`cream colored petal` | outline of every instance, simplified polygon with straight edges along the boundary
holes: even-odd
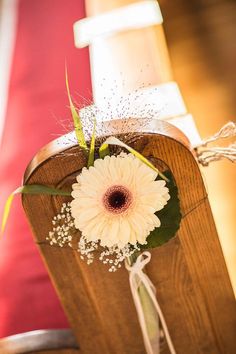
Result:
[[[96,220],[97,220],[96,224],[95,224],[93,229],[93,233],[97,235],[98,239],[102,240],[101,239],[102,232],[107,223],[107,219],[105,218],[98,217]]]
[[[120,222],[119,218],[113,218],[113,219],[110,224],[110,239],[113,240],[117,241],[119,239],[120,227]]]
[[[162,188],[163,187],[165,187],[166,183],[166,181],[162,180],[157,180],[159,181],[155,181],[158,186]]]
[[[139,167],[137,177],[140,184],[143,185],[155,180],[157,177],[157,173],[153,170],[147,166],[143,164]]]
[[[117,159],[115,156],[111,156],[109,165],[108,166],[110,178],[110,183],[112,180],[112,183],[116,184],[118,183],[120,178],[119,171],[119,167]]]
[[[121,241],[124,245],[128,243],[130,238],[130,231],[131,233],[130,225],[126,218],[124,218],[120,221],[119,236],[119,241]]]
[[[102,222],[100,222],[100,218],[98,217],[96,217],[93,219],[83,227],[83,230],[87,237],[89,234],[91,238],[91,240],[96,240],[100,239],[100,233],[103,227],[104,227],[104,223]]]
[[[153,214],[151,215],[150,216],[150,217],[152,221],[152,225],[155,227],[159,227],[161,226],[161,222],[157,215]]]
[[[137,239],[138,243],[142,244],[142,245],[146,243],[146,240],[149,234],[149,232],[145,231],[142,233],[138,234],[138,235]]]
[[[78,190],[74,190],[71,192],[71,196],[74,198],[78,198],[80,194],[80,191]]]
[[[89,222],[95,217],[99,216],[99,210],[96,209],[98,208],[89,208],[81,212],[76,218],[78,222],[82,225]]]
[[[72,184],[72,189],[75,190],[79,190],[80,188],[80,184],[79,183],[76,183]]]
[[[170,195],[171,194],[167,193],[163,195],[163,197],[167,202],[170,198]]]
[[[133,229],[130,235],[129,243],[132,245],[135,245],[137,242],[137,236],[138,238],[137,233],[137,231],[136,233]]]
[[[108,225],[104,225],[104,226],[101,233],[100,240],[101,238],[100,244],[101,242],[101,246],[109,246],[107,247],[111,246],[110,243],[109,238],[110,240],[110,229]]]
[[[138,239],[140,243],[144,243],[148,234],[154,227],[158,227],[160,223],[159,219],[154,215],[155,211],[163,208],[169,198],[168,189],[165,184],[165,181],[155,181],[157,174],[147,166],[131,154],[122,154],[122,156],[106,156],[103,160],[97,159],[92,167],[88,169],[84,168],[81,173],[77,178],[78,183],[73,186],[71,209],[75,222],[76,227],[80,229],[88,239],[93,240],[100,239],[103,246],[111,246],[116,244],[124,246],[128,243],[135,244]],[[131,191],[134,199],[131,207],[124,215],[112,215],[104,211],[102,199],[106,189],[115,184],[123,185]]]
[[[106,247],[112,247],[114,245],[114,241],[109,239],[110,238],[105,238],[107,239],[103,242],[105,243],[101,242],[101,246]]]
[[[127,217],[127,219],[130,225],[131,231],[132,233],[134,232],[136,233],[134,234],[141,233],[142,233],[143,227],[142,228],[142,224],[138,219],[138,214],[135,214],[135,212],[131,214]],[[132,238],[134,237],[133,234],[132,234]]]

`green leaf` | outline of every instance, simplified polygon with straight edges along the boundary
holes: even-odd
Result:
[[[157,172],[160,177],[166,181],[168,181],[168,180],[152,163],[141,154],[115,137],[109,137],[102,145],[100,148],[101,152],[103,152],[105,148],[109,145],[115,145],[120,146],[126,149],[136,157],[138,158],[144,163],[156,172]],[[101,153],[100,152],[100,157],[101,157]]]
[[[180,203],[178,197],[178,191],[176,186],[172,175],[170,171],[166,171],[165,174],[168,177],[169,181],[167,185],[169,189],[170,199],[165,207],[161,210],[156,213],[161,222],[161,226],[153,230],[149,235],[147,239],[147,245],[140,245],[141,248],[144,249],[154,248],[160,246],[168,241],[174,237],[180,226],[181,218]]]
[[[4,207],[3,216],[1,227],[1,234],[3,234],[9,215],[14,196],[17,194],[40,194],[53,195],[70,196],[72,192],[65,191],[47,186],[43,185],[25,185],[27,186],[23,186],[19,187],[12,193],[8,197]]]
[[[89,154],[87,167],[93,166],[94,162],[95,148],[96,131],[96,120],[94,117],[94,122],[93,131],[90,144],[90,149]]]
[[[73,120],[75,132],[78,143],[81,148],[86,150],[88,149],[87,146],[86,141],[84,136],[82,124],[80,118],[76,109],[71,98],[69,86],[67,71],[67,68],[65,73],[66,77],[66,85],[68,97],[70,105],[70,108]]]
[[[12,202],[14,197],[14,193],[12,193],[7,199],[7,200],[4,207],[3,216],[1,227],[1,234],[3,234],[8,218]]]
[[[109,148],[108,144],[104,143],[100,146],[99,151],[99,156],[100,158],[104,158],[105,156],[109,155],[110,151],[109,153]]]

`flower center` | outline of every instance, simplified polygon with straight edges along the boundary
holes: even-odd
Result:
[[[130,190],[123,186],[117,185],[115,185],[109,188],[108,188],[103,197],[103,203],[106,209],[110,212],[115,214],[119,214],[124,212],[125,211],[129,208],[131,204],[133,199]]]

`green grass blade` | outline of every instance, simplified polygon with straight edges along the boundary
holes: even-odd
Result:
[[[89,154],[87,167],[93,166],[94,162],[95,154],[95,147],[96,131],[96,120],[94,117],[94,122],[93,131],[90,144],[90,149]]]
[[[67,69],[66,70],[66,85],[67,91],[70,107],[71,112],[73,120],[75,132],[78,143],[81,148],[86,150],[88,149],[87,146],[86,141],[84,136],[82,124],[78,113],[73,103],[70,93],[69,84],[68,80]]]
[[[40,194],[53,195],[70,196],[72,192],[65,191],[50,187],[42,185],[25,185],[27,186],[23,186],[19,187],[12,193],[8,197],[4,207],[3,216],[1,226],[1,234],[3,234],[9,215],[14,196],[17,194]]]
[[[102,145],[100,148],[101,151],[109,145],[115,145],[120,146],[126,149],[136,157],[156,172],[157,172],[162,179],[168,182],[169,180],[147,159],[141,154],[115,137],[109,137]]]
[[[14,193],[12,193],[7,199],[7,200],[4,207],[3,216],[1,227],[1,234],[3,234],[8,218],[10,210],[14,196]]]
[[[100,147],[99,150],[99,156],[100,158],[104,158],[105,156],[109,155],[110,151],[109,153],[109,148],[108,144],[103,143]]]

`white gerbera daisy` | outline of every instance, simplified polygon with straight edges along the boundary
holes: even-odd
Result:
[[[81,231],[82,235],[88,242],[93,241],[100,241],[101,246],[111,247],[116,245],[121,248],[128,244],[134,245],[138,243],[145,244],[147,238],[151,231],[160,226],[160,219],[154,214],[165,206],[170,198],[169,191],[164,180],[156,180],[157,173],[131,154],[122,153],[118,156],[107,156],[103,159],[97,159],[92,167],[84,168],[79,176],[77,176],[77,183],[73,184],[71,208],[71,212],[74,219],[75,227]]]

